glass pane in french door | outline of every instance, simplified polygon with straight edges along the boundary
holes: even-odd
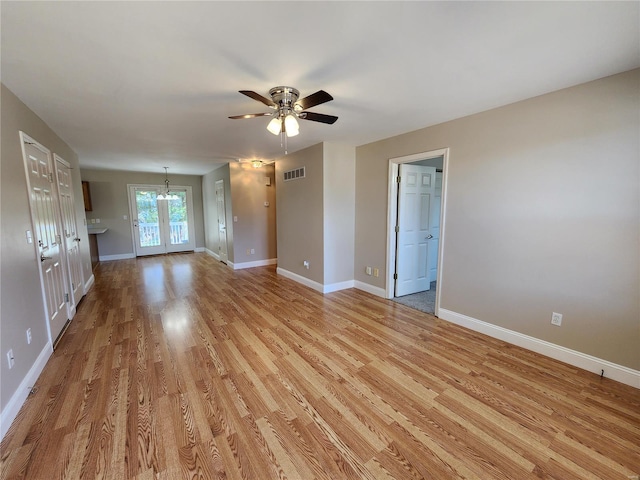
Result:
[[[139,243],[141,247],[151,247],[161,245],[159,217],[157,197],[158,192],[155,190],[140,190],[136,189],[135,193],[136,197],[136,205],[138,213]]]
[[[189,244],[189,230],[187,210],[187,198],[186,191],[172,190],[170,195],[177,197],[168,201],[168,208],[170,231],[170,244],[172,245]]]

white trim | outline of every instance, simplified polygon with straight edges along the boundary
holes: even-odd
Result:
[[[203,247],[196,247],[194,250],[195,253],[203,253],[205,250],[205,248]]]
[[[605,377],[640,389],[640,371],[623,366],[583,353],[501,327],[461,314],[444,309],[440,309],[439,318],[489,336],[532,351],[563,362],[573,366],[599,375],[603,369]]]
[[[14,421],[31,390],[46,365],[48,360],[53,352],[52,344],[49,341],[45,346],[12,396],[0,415],[0,440],[4,438],[12,423]]]
[[[443,148],[389,159],[387,230],[386,235],[387,257],[386,270],[387,274],[384,298],[390,299],[394,298],[394,278],[396,255],[394,228],[397,215],[397,183],[394,179],[398,176],[399,164],[434,158],[443,156],[443,168],[440,225],[440,236],[438,244],[438,260],[435,305],[435,314],[438,316],[441,293],[441,289],[443,270],[443,257],[446,216],[446,207],[448,176],[449,148]],[[378,293],[370,292],[376,295]]]
[[[84,285],[84,295],[86,295],[91,287],[92,287],[95,281],[95,278],[93,274],[91,274],[89,278],[85,284]]]
[[[136,258],[135,254],[133,253],[126,253],[128,254],[123,254],[109,255],[99,256],[99,261],[109,261],[118,260],[131,259]]]
[[[354,288],[355,284],[355,280],[351,280],[347,281],[341,282],[325,285],[324,284],[323,293],[330,293],[350,288]]]
[[[355,284],[355,280],[349,280],[347,281],[324,285],[297,274],[278,267],[276,270],[277,274],[281,275],[292,280],[302,284],[319,292],[325,294],[334,292],[350,288],[354,288]]]
[[[277,258],[273,258],[271,259],[261,260],[249,262],[237,263],[232,264],[233,269],[235,270],[265,266],[277,264]]]
[[[321,293],[324,293],[324,286],[319,283],[302,276],[279,267],[276,269],[277,274],[278,274],[297,282],[300,283]]]
[[[211,256],[218,261],[220,261],[220,256],[214,252],[207,248],[204,248],[204,252]]]
[[[359,281],[355,281],[354,286],[355,288],[377,296],[382,298],[386,298],[386,290],[383,288],[374,286],[364,282]]]

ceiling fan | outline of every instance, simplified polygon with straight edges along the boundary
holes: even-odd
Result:
[[[297,119],[301,119],[330,124],[335,123],[338,117],[329,115],[305,111],[310,108],[333,100],[333,96],[321,90],[299,100],[299,90],[286,86],[278,86],[269,90],[270,99],[263,96],[253,91],[241,90],[240,93],[260,102],[271,108],[272,112],[230,116],[229,119],[242,119],[266,116],[272,116],[271,120],[266,128],[275,135],[284,134],[289,138],[299,134],[299,129]]]

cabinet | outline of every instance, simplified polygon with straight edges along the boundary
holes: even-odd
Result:
[[[84,200],[85,211],[92,211],[91,197],[90,192],[89,182],[85,181],[82,181],[83,198]]]

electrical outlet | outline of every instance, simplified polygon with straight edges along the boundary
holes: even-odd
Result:
[[[379,277],[379,270],[378,268],[374,268],[373,271],[373,276],[375,277]]]
[[[311,268],[310,267],[310,264],[308,260],[304,260],[303,262],[303,266],[307,269]]]
[[[12,349],[11,349],[7,352],[8,366],[10,370],[14,365],[15,363],[15,361]]]
[[[365,268],[365,273],[368,275],[372,275],[372,267],[368,266],[366,267]]]
[[[31,344],[32,339],[31,328],[29,328],[26,331],[27,344]]]
[[[246,250],[246,254],[249,255],[250,255],[251,249],[247,248]]]
[[[253,255],[255,254],[255,249],[251,248],[253,249],[250,249],[250,254]]]
[[[561,326],[562,322],[562,314],[554,312],[553,311],[551,319],[551,323],[552,325]]]

